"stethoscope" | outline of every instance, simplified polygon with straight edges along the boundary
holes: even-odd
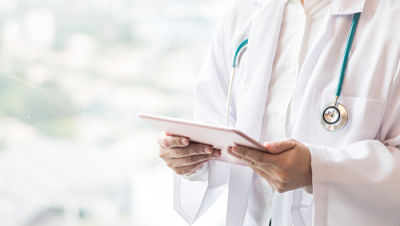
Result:
[[[324,107],[322,111],[320,123],[321,123],[322,127],[331,132],[337,131],[345,127],[348,121],[348,112],[344,104],[338,102],[341,94],[343,83],[346,73],[349,57],[351,50],[357,27],[361,13],[354,13],[353,18],[349,34],[347,41],[343,60],[338,83],[334,102]],[[232,71],[230,81],[226,106],[226,124],[228,127],[229,119],[229,113],[231,98],[232,87],[235,73],[236,69],[238,65],[243,51],[248,44],[248,38],[240,43],[235,53],[232,67]]]

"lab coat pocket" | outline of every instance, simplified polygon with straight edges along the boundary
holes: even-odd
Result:
[[[323,109],[328,105],[333,103],[336,95],[329,93],[316,92],[313,99],[312,104],[313,114],[311,114],[312,119],[309,120],[313,123],[310,124],[312,133],[317,133],[310,137],[315,137],[314,144],[324,145],[339,146],[367,139],[375,139],[378,133],[381,123],[383,115],[384,99],[377,99],[360,97],[356,97],[341,95],[338,101],[346,107],[348,114],[348,121],[345,127],[337,131],[332,132],[325,129],[321,124],[321,118]]]

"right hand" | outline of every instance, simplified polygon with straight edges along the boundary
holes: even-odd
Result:
[[[215,159],[221,156],[221,150],[215,149],[210,145],[202,144],[188,141],[190,140],[184,137],[167,135],[164,131],[159,137],[158,142],[160,146],[160,150],[159,155],[174,172],[179,175],[189,175],[193,173],[197,170],[201,168],[204,163],[210,160]]]

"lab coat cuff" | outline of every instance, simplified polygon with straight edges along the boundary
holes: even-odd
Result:
[[[307,144],[308,147],[310,151],[311,160],[312,176],[313,186],[314,188],[314,183],[318,183],[327,182],[328,180],[328,163],[328,159],[325,147],[312,145]]]
[[[315,213],[314,214],[313,221],[314,225],[324,225],[327,215],[327,203],[329,191],[328,180],[329,182],[329,161],[326,148],[321,146],[310,145],[306,144],[310,151],[311,158],[312,178],[312,187],[314,203],[314,209]]]
[[[189,175],[182,175],[183,178],[190,181],[207,181],[208,179],[208,162],[207,162],[203,164],[203,165],[200,169]]]

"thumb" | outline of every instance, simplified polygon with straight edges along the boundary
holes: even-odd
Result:
[[[278,154],[284,152],[293,148],[298,143],[293,139],[290,139],[281,141],[275,142],[265,142],[264,145],[270,152],[274,154]]]

